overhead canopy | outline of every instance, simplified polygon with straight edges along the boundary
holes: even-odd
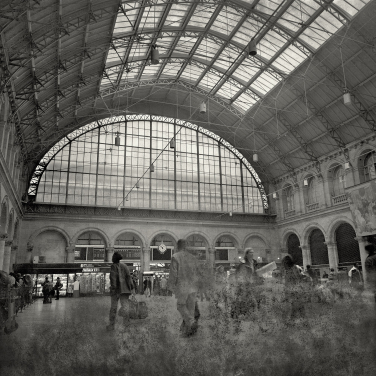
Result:
[[[321,157],[340,148],[345,152],[348,144],[375,131],[374,97],[375,93],[375,52],[371,36],[375,35],[376,4],[367,0],[283,0],[256,0],[252,1],[224,0],[192,0],[188,1],[150,0],[132,1],[98,0],[8,0],[3,2],[0,14],[1,40],[1,88],[8,92],[11,99],[12,119],[16,124],[18,141],[32,169],[57,141],[81,126],[101,118],[127,113],[143,113],[183,119],[208,129],[229,142],[251,161],[255,151],[259,161],[252,164],[262,180],[273,180],[286,173],[294,173],[303,165],[311,163],[319,169]],[[352,106],[345,106],[343,99],[344,89],[351,92]],[[159,64],[151,64],[151,49],[159,51]],[[202,101],[207,102],[207,112],[201,115],[197,109]],[[248,55],[254,42],[258,55]]]

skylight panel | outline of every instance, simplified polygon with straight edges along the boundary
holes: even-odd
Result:
[[[299,40],[300,39],[315,49],[318,49],[325,40],[323,36],[313,29],[308,28],[299,36]]]
[[[246,60],[234,71],[233,76],[238,77],[242,80],[246,82],[247,82],[252,79],[253,76],[259,71],[259,67],[254,66]]]
[[[216,74],[212,72],[207,72],[205,76],[203,78],[199,83],[198,85],[209,91],[216,86],[220,79],[220,78],[219,74]]]
[[[140,10],[138,3],[139,2],[135,2],[131,4],[123,4],[123,7],[125,12],[124,13],[120,10],[117,15],[117,19],[115,24],[114,33],[114,34],[121,33],[126,33],[132,31],[134,28],[135,23],[137,18],[137,16]]]
[[[236,87],[238,86],[242,86],[238,83],[237,82],[237,86],[234,85],[232,81],[226,81],[217,92],[216,95],[218,95],[228,102],[230,102],[230,99],[239,91],[239,87]]]
[[[186,4],[173,4],[170,10],[164,25],[169,26],[180,27],[183,23],[186,17],[190,5]]]
[[[207,24],[216,8],[216,5],[208,4],[198,4],[195,10],[188,23],[188,26],[195,26],[203,28],[206,27]]]
[[[263,57],[269,59],[274,56],[287,41],[287,40],[276,32],[272,30],[269,30],[267,34],[265,36],[261,41],[261,48],[258,47],[260,50]]]
[[[306,55],[293,45],[290,45],[273,63],[273,65],[282,71],[282,72],[289,73],[307,58]]]
[[[133,44],[132,48],[129,55],[128,61],[136,61],[141,59],[146,58],[146,55],[149,49],[149,47],[144,45],[145,44]]]
[[[124,47],[118,47],[120,48],[116,48],[116,52],[114,49],[110,49],[108,54],[107,56],[106,65],[112,62],[121,62],[121,59],[124,57],[125,49]]]
[[[204,71],[204,69],[195,65],[191,64],[192,65],[187,65],[184,71],[181,75],[182,78],[190,82],[195,83],[196,83],[198,79]]]
[[[215,65],[220,67],[225,70],[226,70],[231,67],[233,63],[237,58],[239,55],[239,51],[235,50],[230,47],[226,47],[222,52],[215,62]]]
[[[329,13],[327,12],[323,12],[308,28],[313,29],[320,33],[322,37],[323,37],[325,41],[335,33],[342,25],[342,23]]]
[[[172,37],[163,37],[165,38],[160,38],[158,39],[156,44],[157,44],[160,55],[166,55],[170,53],[171,51],[171,47],[174,40],[174,38]],[[173,50],[176,51],[176,50],[177,49]]]
[[[248,45],[248,44],[254,35],[262,28],[263,24],[258,21],[254,19],[246,19],[248,20],[244,21],[242,25],[237,32],[233,37],[232,40],[241,44],[244,46]]]
[[[228,7],[224,7],[217,17],[215,21],[211,27],[211,30],[218,32],[222,34],[230,35],[233,30],[241,19],[242,16],[240,14],[236,13],[234,9]]]
[[[182,65],[181,63],[167,63],[161,75],[161,77],[176,77],[176,76],[180,70]]]
[[[363,6],[369,2],[369,0],[363,1],[365,0],[360,1],[360,0],[355,1],[353,0],[334,0],[333,3],[349,14],[349,15],[354,16]]]
[[[161,18],[166,6],[164,5],[153,5],[155,6],[146,7],[144,10],[141,21],[140,20],[139,30],[152,29],[153,29],[157,28],[161,19]]]
[[[160,66],[156,65],[147,65],[144,69],[141,79],[141,80],[146,78],[155,77],[158,72],[160,68]]]
[[[196,37],[180,37],[176,47],[175,46],[175,51],[179,52],[180,53],[188,54],[190,53],[198,38]]]
[[[199,58],[207,60],[208,59],[212,59],[215,55],[219,49],[219,45],[208,38],[204,38],[198,47],[195,56]]]
[[[259,11],[265,14],[266,15],[272,15],[282,3],[281,1],[271,0],[262,0],[257,4],[256,9]]]
[[[264,72],[259,76],[257,80],[255,80],[252,84],[252,88],[253,88],[263,94],[265,94],[270,91],[273,87],[279,83],[279,80],[278,80],[269,73],[268,72]]]
[[[243,113],[249,110],[257,101],[247,93],[242,93],[232,104],[236,106],[234,107],[238,107]]]

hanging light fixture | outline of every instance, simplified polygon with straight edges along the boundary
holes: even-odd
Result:
[[[344,166],[345,170],[346,170],[350,169],[350,162],[345,162]]]
[[[115,142],[115,146],[120,146],[120,141],[119,132],[116,133]]]
[[[173,138],[170,142],[170,148],[173,149],[175,148],[175,139]]]
[[[126,201],[129,201],[129,197],[127,195],[126,197]]]
[[[154,166],[152,163],[150,166],[150,172],[154,172]]]
[[[259,154],[255,153],[253,155],[253,160],[254,162],[258,162],[258,155]]]
[[[251,40],[251,42],[249,44],[248,48],[248,52],[249,56],[256,56],[257,54],[257,49],[255,40]]]
[[[140,187],[139,183],[137,181],[136,186],[136,188],[139,189]]]
[[[274,198],[272,199],[277,199],[278,197],[277,192],[273,192],[272,197]]]
[[[343,96],[344,104],[347,106],[351,106],[352,104],[350,92],[346,89],[345,90]]]
[[[304,186],[308,186],[308,179],[304,179],[303,182],[303,184]]]
[[[152,45],[151,50],[151,64],[155,65],[158,64],[159,64],[159,50],[158,50],[156,45]]]
[[[121,206],[119,205],[117,209],[118,210],[120,211],[121,210]]]
[[[200,104],[199,111],[201,114],[205,114],[206,112],[206,104],[204,101]]]

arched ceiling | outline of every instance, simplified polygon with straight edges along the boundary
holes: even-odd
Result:
[[[294,175],[299,168],[310,162],[320,172],[320,160],[329,153],[340,148],[345,154],[349,144],[376,130],[374,100],[376,88],[374,47],[376,2],[367,0],[185,0],[81,0],[2,0],[0,14],[1,39],[0,60],[1,90],[7,92],[11,99],[11,119],[16,125],[18,142],[31,169],[54,143],[77,128],[94,120],[122,113],[146,113],[188,120],[212,131],[227,140],[251,161],[254,151],[259,155],[259,162],[253,164],[262,180],[271,181],[287,173]],[[150,64],[150,52],[153,45],[157,45],[160,55],[158,64]],[[352,106],[343,105],[344,87],[351,92]],[[250,57],[248,51],[251,39],[257,43],[257,55]],[[207,114],[199,114],[198,107],[202,101],[208,102]]]

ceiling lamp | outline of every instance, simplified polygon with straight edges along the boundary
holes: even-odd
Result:
[[[200,104],[199,111],[201,114],[205,114],[206,112],[206,104],[204,101]]]
[[[274,198],[272,199],[277,199],[278,197],[277,192],[273,192],[272,197]]]
[[[136,186],[136,188],[139,189],[140,187],[139,183],[137,181]]]
[[[255,153],[253,155],[253,160],[254,162],[258,162],[258,155],[259,154]]]
[[[126,201],[129,201],[129,197],[127,195],[126,197]]]
[[[150,172],[154,172],[155,168],[154,170],[154,166],[152,163],[150,166]]]
[[[350,169],[350,162],[345,162],[344,166],[345,170],[346,170]]]
[[[351,96],[349,92],[348,92],[346,88],[345,91],[343,95],[344,104],[347,106],[351,106],[352,102],[351,100]]]
[[[252,39],[248,47],[248,52],[249,56],[255,56],[257,55],[257,51],[256,42],[253,40]]]
[[[121,206],[117,206],[119,207],[116,209],[120,211],[121,210]]]
[[[303,182],[303,184],[304,186],[308,186],[308,179],[304,179]]]
[[[120,139],[118,131],[116,134],[117,134],[115,138],[115,146],[120,146]]]
[[[173,138],[170,142],[170,148],[173,149],[175,148],[175,139]]]
[[[159,64],[159,50],[158,50],[156,45],[152,45],[151,50],[151,64],[155,65],[158,64]]]
[[[232,217],[233,213],[232,215],[232,212],[229,212],[229,216]]]

